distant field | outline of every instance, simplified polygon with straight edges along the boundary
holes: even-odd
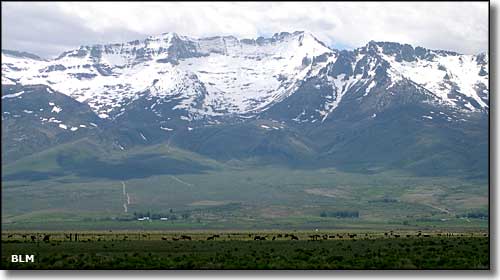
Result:
[[[417,177],[399,172],[386,171],[372,174],[348,173],[333,169],[294,169],[272,166],[260,167],[238,162],[231,165],[210,163],[213,169],[194,174],[168,174],[123,180],[68,175],[42,179],[22,178],[2,181],[2,225],[4,229],[53,230],[159,229],[163,230],[188,229],[285,229],[290,228],[307,230],[316,228],[351,229],[450,229],[455,230],[488,229],[488,185],[486,181],[449,177]],[[21,161],[3,168],[4,173],[21,172],[26,164]],[[156,216],[155,221],[137,221],[138,216]],[[158,217],[169,217],[169,221],[160,221]],[[48,164],[44,168],[57,172]]]
[[[489,269],[489,240],[485,232],[464,233],[438,232],[385,232],[295,231],[262,231],[258,232],[228,231],[211,232],[203,231],[175,232],[110,232],[2,232],[2,267],[8,269],[187,269]],[[11,254],[26,255],[35,255],[35,261],[27,263],[11,263],[10,258]]]

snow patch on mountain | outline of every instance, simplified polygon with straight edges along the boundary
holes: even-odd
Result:
[[[180,62],[179,68],[190,73],[194,73],[206,87],[208,94],[204,105],[217,109],[225,108],[228,113],[247,113],[261,110],[277,100],[283,99],[295,86],[307,76],[313,67],[311,62],[315,57],[327,53],[334,53],[329,49],[321,44],[311,35],[307,33],[300,33],[294,36],[288,36],[282,40],[259,45],[235,39],[225,41],[225,50],[220,53],[213,53],[208,56],[187,59]]]
[[[21,96],[23,93],[24,95],[24,91],[19,91],[21,92],[11,94],[7,94],[2,96],[2,99],[9,98],[13,98]]]
[[[480,84],[487,88],[488,82],[488,75],[479,75],[483,66],[478,64],[474,55],[437,55],[430,59],[417,59],[414,61],[396,61],[396,57],[380,53],[383,58],[390,63],[393,82],[396,82],[404,78],[411,80],[423,87],[437,96],[442,103],[453,106],[459,106],[456,99],[452,97],[453,90],[472,99],[479,104],[477,108],[468,102],[463,105],[473,111],[488,108],[488,104],[477,94],[477,89]]]
[[[63,109],[57,106],[53,106],[53,107],[51,111],[51,112],[60,113],[62,110]]]
[[[4,85],[15,85],[16,83],[12,80],[8,78],[7,78],[2,75],[2,77],[1,84]]]

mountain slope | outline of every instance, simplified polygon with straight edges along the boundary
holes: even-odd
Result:
[[[170,33],[125,43],[87,46],[65,52],[55,59],[46,60],[32,54],[2,50],[2,104],[4,152],[1,158],[10,161],[77,139],[88,138],[108,149],[125,152],[137,146],[162,145],[180,147],[222,161],[240,160],[268,164],[283,164],[304,168],[331,166],[365,172],[384,169],[403,168],[422,175],[471,173],[465,176],[486,176],[487,168],[489,98],[488,79],[488,58],[486,54],[466,55],[448,51],[433,50],[397,43],[372,41],[359,49],[339,51],[328,47],[308,32],[282,33],[267,38],[241,39],[230,36],[197,39]],[[18,94],[22,91],[38,94]]]
[[[14,56],[8,52],[3,53],[3,76],[23,84],[47,84],[81,102],[87,103],[103,118],[119,114],[121,108],[145,94],[160,101],[164,99],[178,99],[177,109],[188,109],[189,113],[200,115],[217,115],[225,113],[248,113],[264,107],[288,94],[298,82],[304,78],[310,70],[307,65],[314,56],[334,53],[310,34],[299,32],[291,34],[287,33],[278,34],[269,39],[239,40],[233,37],[219,37],[195,39],[169,33],[123,44],[84,46],[77,50],[64,53],[56,59],[49,61],[32,60],[24,56]],[[198,91],[192,87],[197,83],[203,83],[204,95],[198,107],[193,103]]]
[[[79,102],[44,85],[32,85],[26,86],[12,85],[2,87],[2,162],[8,162],[55,145],[80,138],[90,134],[101,133],[99,126],[103,126],[103,121],[95,115],[88,105]]]

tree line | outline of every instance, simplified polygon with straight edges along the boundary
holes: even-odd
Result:
[[[359,211],[353,211],[345,210],[343,211],[323,211],[320,213],[320,217],[326,217],[345,218],[359,218]]]

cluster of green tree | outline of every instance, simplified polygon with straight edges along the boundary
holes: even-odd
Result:
[[[133,219],[137,219],[148,218],[152,220],[156,220],[165,219],[170,220],[187,219],[190,217],[190,213],[184,212],[179,214],[175,214],[171,209],[168,214],[164,213],[156,213],[148,211],[146,212],[134,212],[133,215]]]
[[[320,217],[327,217],[346,218],[359,218],[359,211],[323,211],[320,213]]]
[[[488,219],[489,215],[488,212],[478,211],[474,212],[472,212],[463,214],[461,215],[457,215],[457,218],[469,218],[484,219]]]
[[[207,213],[208,212],[213,213],[224,212],[228,212],[237,210],[241,208],[242,207],[241,203],[229,203],[227,204],[221,205],[202,208],[200,208],[192,209],[191,212],[203,212]]]

